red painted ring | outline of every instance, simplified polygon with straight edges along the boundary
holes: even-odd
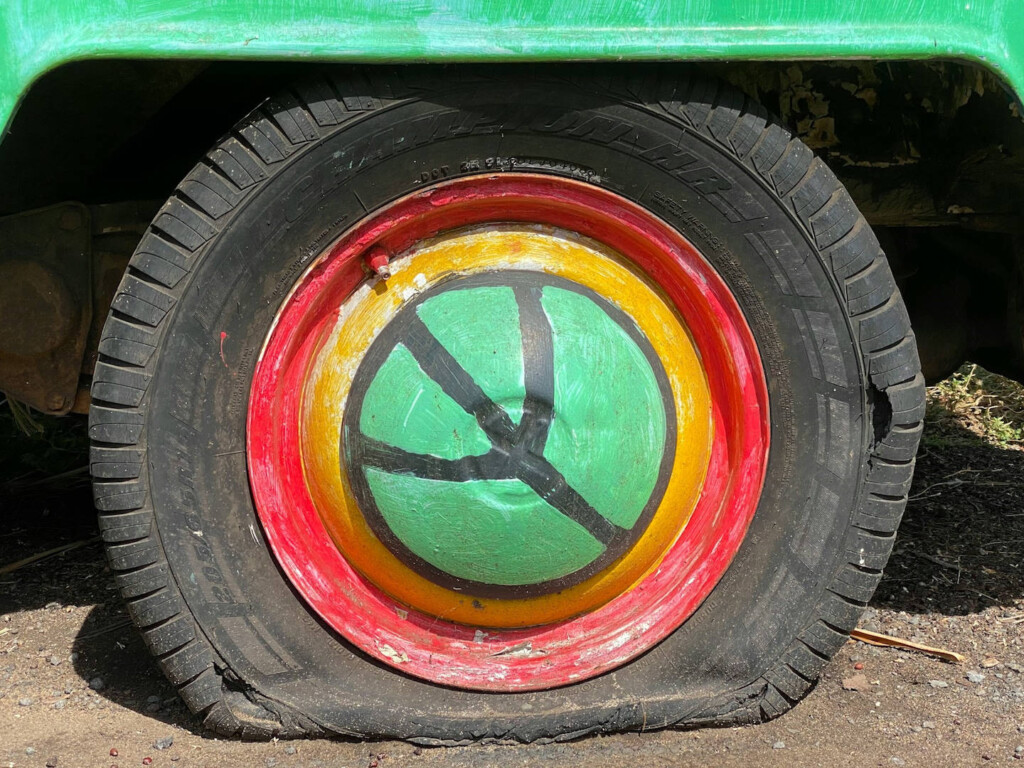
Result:
[[[275,558],[302,597],[341,637],[368,655],[411,675],[453,687],[493,691],[537,690],[579,682],[622,665],[664,639],[690,616],[721,578],[739,547],[761,495],[769,445],[768,394],[758,350],[741,311],[727,286],[691,243],[651,213],[617,195],[585,183],[535,173],[464,177],[411,194],[367,216],[317,259],[285,301],[257,365],[251,389],[247,431],[249,477],[257,511]],[[486,222],[522,222],[547,224],[583,234],[626,256],[661,286],[685,320],[705,364],[713,404],[714,434],[711,459],[702,495],[685,528],[660,565],[637,586],[594,611],[557,624],[527,629],[480,631],[421,614],[391,599],[356,571],[333,544],[305,487],[299,447],[300,395],[307,367],[336,321],[341,304],[366,277],[362,259],[372,245],[394,254],[442,231]]]

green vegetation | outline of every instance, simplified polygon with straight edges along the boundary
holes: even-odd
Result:
[[[988,371],[974,364],[968,363],[942,382],[928,389],[928,406],[923,444],[935,446],[983,442],[1005,448],[1021,449],[1024,444],[1024,387],[1014,381]]]

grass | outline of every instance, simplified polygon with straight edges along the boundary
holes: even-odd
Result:
[[[924,443],[930,445],[970,444],[978,441],[1004,448],[1024,450],[1024,387],[1014,381],[988,371],[975,364],[968,363],[942,382],[928,389],[928,397]]]

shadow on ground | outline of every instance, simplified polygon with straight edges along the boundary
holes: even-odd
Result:
[[[917,459],[917,466],[909,503],[885,575],[872,602],[873,606],[911,613],[933,613],[959,617],[995,606],[1012,606],[1024,596],[1024,451],[1001,447],[980,440],[974,433],[947,422],[938,427],[928,424]]]

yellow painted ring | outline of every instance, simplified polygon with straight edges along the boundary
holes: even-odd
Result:
[[[621,256],[585,238],[548,227],[516,225],[494,226],[443,235],[392,260],[389,280],[363,284],[345,302],[334,327],[315,357],[302,395],[300,443],[305,478],[310,495],[333,542],[360,573],[395,599],[423,613],[449,621],[478,626],[512,628],[553,623],[593,610],[632,588],[653,570],[681,533],[698,500],[710,458],[712,438],[711,399],[702,363],[684,324],[667,298]],[[377,539],[359,510],[340,459],[340,433],[346,400],[357,368],[376,336],[413,296],[447,276],[503,269],[536,270],[566,278],[596,291],[631,317],[648,339],[666,371],[675,404],[677,428],[674,462],[665,494],[646,531],[628,552],[602,571],[580,583],[556,593],[521,599],[482,598],[454,591],[430,581],[408,568]]]

